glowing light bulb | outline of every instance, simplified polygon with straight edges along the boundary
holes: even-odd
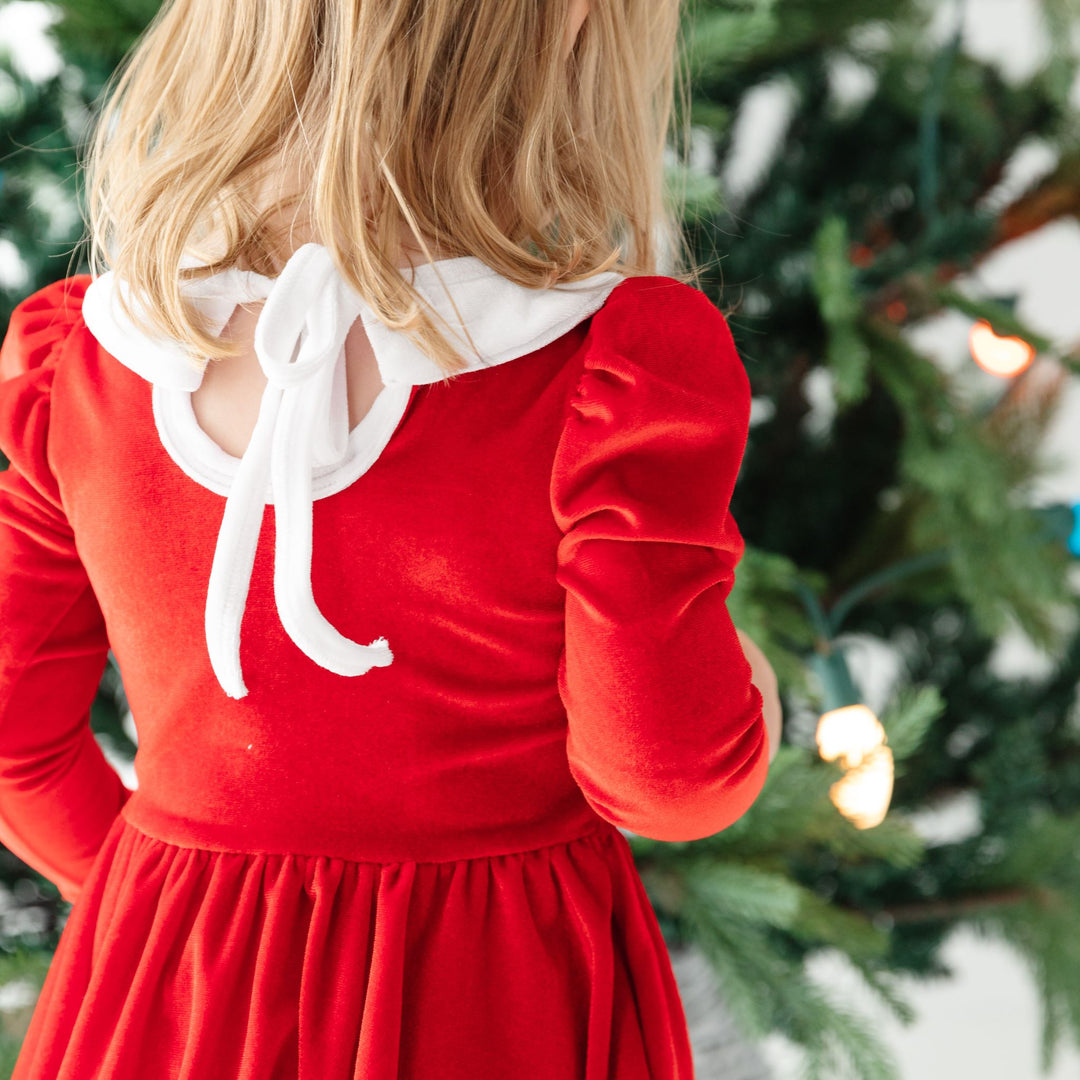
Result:
[[[889,807],[893,788],[894,766],[892,751],[887,745],[880,745],[867,753],[860,764],[850,769],[830,787],[830,798],[839,811],[859,829],[871,828],[883,822]]]
[[[830,710],[823,714],[819,720],[816,732],[816,742],[822,760],[830,761],[840,758],[845,769],[859,765],[863,757],[885,741],[884,728],[872,711],[866,705],[859,703]]]
[[[830,710],[820,717],[816,733],[816,742],[822,759],[828,761],[838,760],[847,773],[830,787],[830,798],[839,811],[860,829],[874,827],[884,819],[891,801],[894,772],[892,751],[887,745],[884,728],[873,712],[864,704],[858,703]]]
[[[883,821],[890,803],[893,784],[893,757],[891,749],[887,747],[885,730],[873,711],[859,700],[860,695],[851,678],[841,645],[830,641],[828,651],[815,651],[809,659],[821,682],[826,707],[817,724],[816,741],[821,759],[838,762],[846,772],[830,789],[831,800],[838,810],[859,828],[869,828]]]
[[[1026,369],[1031,363],[1035,354],[1034,347],[1019,337],[999,337],[986,320],[979,320],[972,325],[969,335],[969,344],[972,356],[979,367],[991,374],[1002,377],[1014,377]]]

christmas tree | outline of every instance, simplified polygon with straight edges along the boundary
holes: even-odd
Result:
[[[1074,698],[1080,674],[1080,620],[1070,574],[1080,543],[1076,505],[1035,506],[1030,491],[1044,468],[1039,441],[1080,354],[1074,345],[1047,340],[1018,316],[1014,297],[980,294],[964,278],[1002,244],[1080,210],[1080,118],[1068,99],[1078,66],[1070,32],[1080,14],[1078,0],[1040,0],[1054,48],[1045,68],[1016,84],[965,52],[960,34],[933,39],[931,9],[909,0],[699,0],[686,9],[684,38],[692,141],[671,149],[671,194],[684,208],[686,236],[702,270],[697,284],[726,312],[756,399],[749,443],[732,508],[748,546],[728,604],[735,622],[765,650],[778,674],[785,704],[785,738],[759,799],[735,826],[701,841],[668,844],[630,835],[638,867],[672,950],[693,947],[707,958],[730,1014],[747,1039],[780,1033],[804,1051],[807,1077],[896,1077],[894,1060],[868,1023],[808,977],[807,960],[822,950],[839,950],[899,1019],[916,1015],[899,990],[899,976],[949,977],[939,955],[948,936],[965,924],[1018,950],[1034,971],[1043,1006],[1043,1063],[1063,1039],[1080,1042],[1080,739]],[[6,136],[0,187],[7,241],[23,258],[26,274],[0,292],[7,313],[30,290],[66,274],[86,272],[78,152],[104,81],[157,9],[153,2],[68,0],[53,31],[66,64],[55,77],[33,83],[10,61],[1,68]],[[0,979],[39,976],[64,915],[56,890],[7,854],[0,875],[41,918],[6,929],[14,954],[0,965]],[[740,127],[763,89],[784,99],[784,130],[771,157],[741,192],[726,182]],[[911,330],[946,309],[962,313],[972,324],[968,367],[950,373],[914,345]],[[1019,630],[1053,659],[1053,673],[1039,680],[1000,677],[989,659],[1006,630]],[[1003,202],[991,197],[1019,146],[1034,136],[1055,148],[1056,164],[1027,189]],[[917,815],[960,797],[978,801],[977,825],[963,838],[932,844],[916,828]],[[133,751],[119,673],[110,665],[91,721],[121,755]],[[872,701],[851,645],[870,639],[890,648],[900,671],[881,701]],[[863,87],[855,96],[841,93],[842,73]],[[60,192],[50,213],[40,209],[45,190]]]

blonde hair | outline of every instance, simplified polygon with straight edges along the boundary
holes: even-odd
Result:
[[[342,276],[386,325],[403,331],[449,375],[465,366],[392,256],[406,224],[429,260],[428,235],[447,257],[470,254],[518,284],[537,289],[615,268],[628,276],[659,273],[691,277],[680,212],[666,181],[668,152],[685,159],[690,136],[687,79],[681,64],[681,0],[593,0],[569,56],[563,47],[569,0],[167,0],[106,85],[85,161],[91,271],[96,277],[104,264],[139,291],[150,325],[119,296],[124,312],[145,332],[174,338],[201,360],[239,355],[240,345],[213,335],[180,290],[181,281],[236,267],[276,277],[279,246],[303,210],[302,227],[327,248]],[[677,90],[683,119],[682,146],[667,151]],[[290,204],[298,207],[288,228],[274,221]],[[181,259],[193,254],[207,266],[181,269]]]

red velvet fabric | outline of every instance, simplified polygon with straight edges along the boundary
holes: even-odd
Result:
[[[0,351],[0,447],[13,463],[0,479],[0,841],[55,882],[73,905],[14,1073],[14,1080],[476,1080],[687,1080],[693,1073],[685,1020],[663,939],[621,829],[665,840],[696,840],[726,828],[749,808],[765,781],[768,748],[760,700],[725,605],[744,543],[727,507],[747,439],[750,385],[722,315],[700,292],[664,276],[626,279],[591,318],[533,354],[413,389],[408,408],[380,458],[348,488],[314,502],[312,588],[321,611],[348,638],[393,642],[394,663],[351,679],[323,670],[297,649],[279,624],[273,597],[273,506],[267,506],[240,640],[248,696],[230,700],[212,675],[203,633],[205,590],[225,499],[190,479],[165,451],[153,422],[150,385],[98,346],[79,316],[86,275],[50,284],[18,305]],[[89,730],[88,711],[111,644],[138,729],[137,791],[126,789]]]

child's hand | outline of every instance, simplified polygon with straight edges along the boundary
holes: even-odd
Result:
[[[736,632],[746,657],[752,667],[752,681],[763,697],[763,714],[769,738],[769,763],[773,760],[779,748],[782,731],[782,708],[778,690],[778,682],[772,666],[759,647],[742,631],[736,628]]]

